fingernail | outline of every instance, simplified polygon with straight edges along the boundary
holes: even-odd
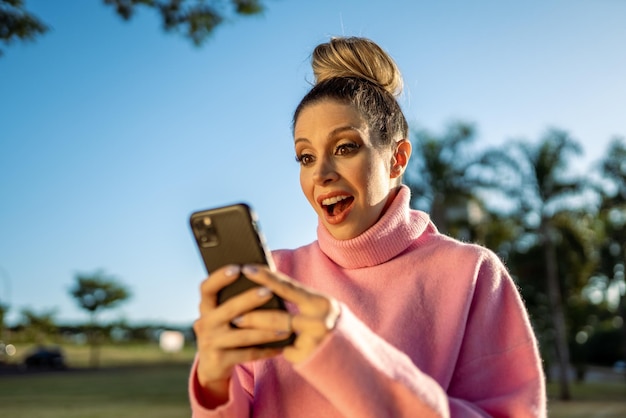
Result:
[[[242,270],[244,274],[247,273],[251,274],[255,274],[258,273],[258,269],[256,266],[252,265],[245,265]]]
[[[240,274],[240,267],[236,265],[231,265],[227,267],[225,271],[226,276],[232,277]]]
[[[243,317],[241,316],[237,316],[239,317],[234,318],[231,322],[236,325],[241,325],[242,321],[243,323]]]
[[[272,293],[270,289],[266,287],[259,287],[257,290],[257,295],[260,297],[266,297],[270,295]]]

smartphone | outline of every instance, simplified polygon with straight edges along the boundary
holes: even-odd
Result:
[[[190,226],[202,259],[210,279],[211,273],[217,269],[229,264],[241,265],[248,264],[261,264],[269,266],[271,270],[275,270],[272,258],[259,227],[256,215],[250,206],[245,203],[239,203],[195,212],[190,215]],[[258,285],[241,274],[236,281],[222,289],[218,294],[218,305],[232,297]],[[284,301],[278,295],[273,295],[272,299],[257,309],[277,309],[286,310]],[[259,345],[259,347],[280,347],[292,344],[296,335],[292,334],[284,340]]]

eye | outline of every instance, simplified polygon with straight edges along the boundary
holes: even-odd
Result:
[[[300,154],[295,157],[296,161],[302,166],[307,166],[311,164],[315,161],[314,156],[310,154],[302,153],[304,154]]]
[[[339,145],[335,148],[335,155],[344,156],[352,154],[356,152],[360,147],[358,144],[351,142],[346,142],[348,143],[343,143]]]

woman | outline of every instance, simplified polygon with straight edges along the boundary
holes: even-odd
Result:
[[[546,414],[544,383],[536,342],[517,289],[497,257],[485,248],[458,242],[438,233],[426,214],[409,208],[410,191],[400,183],[411,154],[407,123],[394,96],[401,91],[401,77],[393,60],[376,44],[364,38],[337,38],[318,46],[311,57],[316,83],[297,108],[294,115],[294,143],[302,190],[319,217],[318,240],[299,249],[274,251],[277,273],[260,266],[226,266],[201,284],[200,317],[194,325],[199,349],[190,378],[190,399],[195,417],[271,417],[542,416]],[[241,271],[261,286],[217,306],[216,295],[221,288],[235,280]],[[267,301],[273,292],[288,301],[289,311],[251,311]],[[292,347],[282,348],[240,348],[281,339],[293,331],[298,335]],[[233,321],[240,329],[229,327]]]

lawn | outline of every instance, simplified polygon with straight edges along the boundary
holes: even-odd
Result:
[[[165,418],[190,417],[187,395],[187,378],[194,351],[192,347],[175,354],[163,353],[156,344],[136,345],[102,346],[100,350],[100,367],[96,369],[89,368],[89,347],[71,345],[62,347],[69,366],[69,370],[46,372],[24,372],[0,374],[0,416],[16,418],[25,417],[51,418],[148,417]],[[29,351],[30,347],[17,347],[23,355],[12,360],[17,363]]]
[[[572,400],[565,402],[556,400],[558,391],[556,384],[548,384],[549,408],[549,418],[574,418],[613,417],[626,417],[626,380],[619,382],[615,381],[601,382],[573,383],[570,388],[571,390]]]
[[[27,417],[50,418],[95,418],[114,417],[118,418],[137,417],[190,417],[190,412],[187,399],[186,383],[189,367],[183,364],[171,364],[136,367],[128,367],[93,370],[64,371],[29,374],[0,376],[0,416],[16,418]]]
[[[26,417],[49,418],[89,418],[112,417],[121,418],[140,417],[173,418],[190,416],[187,395],[187,378],[193,352],[191,348],[172,356],[161,352],[156,346],[113,346],[101,347],[101,368],[95,370],[88,368],[88,350],[84,347],[64,347],[71,368],[67,371],[0,374],[0,416],[16,418]],[[576,383],[571,386],[573,401],[563,402],[555,400],[558,388],[552,384],[548,385],[550,418],[567,417],[626,417],[626,381]]]

